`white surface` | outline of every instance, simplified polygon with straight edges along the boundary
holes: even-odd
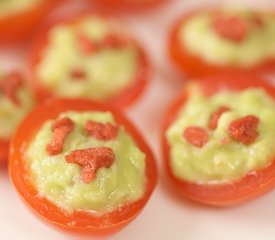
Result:
[[[113,240],[149,240],[153,239],[162,240],[170,239],[175,240],[181,239],[192,240],[223,240],[242,239],[257,240],[261,239],[270,240],[275,240],[275,209],[273,205],[275,198],[275,192],[266,195],[254,201],[235,208],[217,209],[209,208],[192,204],[181,199],[177,199],[166,190],[163,178],[163,168],[161,162],[161,155],[159,143],[160,128],[165,110],[169,102],[179,90],[182,83],[176,71],[170,66],[165,54],[166,40],[169,27],[180,14],[195,6],[203,6],[210,3],[218,3],[222,1],[190,0],[175,0],[168,5],[155,11],[149,11],[143,13],[124,15],[130,20],[128,24],[133,24],[134,31],[146,46],[152,57],[152,61],[155,68],[155,76],[142,99],[137,104],[126,112],[144,134],[155,153],[159,164],[160,176],[157,188],[147,206],[134,222],[119,233],[109,238]],[[35,240],[48,240],[79,239],[79,238],[59,233],[37,220],[24,206],[9,181],[6,169],[0,169],[0,239]],[[25,59],[24,50],[18,54],[10,50],[1,50],[0,63],[7,65],[21,63]],[[275,6],[275,0],[254,0],[261,6]],[[251,4],[252,0],[242,1],[231,1],[226,2],[242,2]],[[80,1],[74,1],[73,5],[81,5]]]

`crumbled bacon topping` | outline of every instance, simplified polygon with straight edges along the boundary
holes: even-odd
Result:
[[[83,34],[78,34],[77,37],[77,42],[79,49],[83,54],[88,55],[93,54],[99,50],[99,48],[98,44],[93,41]]]
[[[112,140],[116,138],[118,134],[119,127],[115,125],[113,125],[109,123],[101,123],[93,121],[87,121],[85,125],[85,129],[89,135],[99,140],[108,141],[108,140]]]
[[[20,106],[20,103],[16,95],[19,88],[22,87],[23,83],[23,80],[21,74],[17,72],[12,72],[5,77],[5,78],[0,81],[0,92],[1,92],[16,105]]]
[[[82,69],[75,69],[70,72],[70,77],[74,80],[85,80],[87,76],[86,77],[86,72]]]
[[[113,33],[108,34],[100,41],[94,41],[84,34],[80,33],[77,37],[77,43],[80,50],[82,54],[88,55],[93,54],[104,49],[108,48],[115,49],[119,49],[125,47],[128,43],[129,42],[127,38],[117,35],[119,34]]]
[[[213,130],[217,128],[218,123],[219,119],[224,112],[230,111],[230,108],[229,108],[225,106],[221,106],[218,110],[211,115],[209,125],[208,124],[209,129]]]
[[[255,116],[251,115],[249,115],[242,118],[240,118],[230,123],[228,130],[229,133],[232,138],[244,144],[248,145],[254,142],[258,135],[257,129],[259,122],[259,118]]]
[[[57,120],[53,122],[52,127],[53,136],[52,137],[51,143],[47,145],[46,149],[49,155],[56,155],[61,153],[62,151],[64,142],[69,133],[73,130],[74,126],[74,122],[69,118],[65,117],[66,118],[57,119]]]
[[[111,148],[103,147],[99,147],[97,148],[90,148],[72,151],[69,155],[65,156],[66,161],[69,163],[73,163],[78,164],[81,168],[81,176],[82,180],[86,183],[89,183],[96,178],[96,174],[98,170],[99,169],[104,167],[105,168],[110,168],[113,163],[115,159],[115,155],[112,149]]]
[[[252,20],[254,25],[255,26],[259,28],[263,28],[265,24],[262,18],[261,17],[261,16],[255,14],[255,15]]]
[[[243,19],[239,17],[235,16],[217,16],[213,18],[212,26],[214,30],[214,31],[222,37],[231,41],[236,42],[241,42],[247,37],[249,30],[249,26],[247,22]]]
[[[113,33],[111,33],[107,35],[106,36],[103,40],[101,44],[102,46],[103,47],[115,49],[123,48],[127,44],[127,40],[126,39],[121,37],[117,34]]]
[[[206,130],[200,127],[192,126],[194,127],[187,127],[184,131],[183,135],[186,140],[191,144],[197,147],[202,148],[208,141],[208,135]]]
[[[231,143],[231,139],[229,137],[225,137],[221,139],[220,144],[223,145],[227,145]]]

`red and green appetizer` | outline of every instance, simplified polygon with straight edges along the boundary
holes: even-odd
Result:
[[[182,17],[173,30],[170,42],[170,54],[173,60],[186,75],[192,76],[196,76],[216,73],[245,72],[265,73],[274,72],[275,66],[275,13],[267,11],[256,11],[248,9],[234,8],[225,7],[208,10],[195,11]]]
[[[275,183],[275,124],[275,88],[256,77],[238,77],[232,82],[232,77],[210,77],[201,79],[201,83],[190,83],[183,91],[180,96],[171,107],[166,119],[163,134],[163,147],[165,163],[168,174],[177,191],[186,197],[198,202],[218,206],[234,205],[254,198],[272,189]]]
[[[108,107],[88,100],[57,100],[48,104],[38,107],[23,121],[14,137],[11,145],[10,166],[10,176],[19,194],[30,208],[39,216],[48,223],[60,229],[71,233],[88,235],[109,234],[119,230],[133,220],[143,208],[149,199],[156,184],[156,169],[155,160],[149,148],[141,136],[121,113]]]
[[[32,64],[31,69],[35,90],[39,99],[44,100],[54,97],[87,98],[99,101],[109,102],[115,105],[121,106],[128,104],[134,100],[140,95],[146,84],[149,77],[150,67],[145,53],[133,38],[127,32],[122,24],[116,18],[92,14],[75,17],[70,20],[57,23],[53,25],[43,33],[38,41],[38,45],[32,57]]]
[[[0,75],[0,138],[0,163],[6,162],[8,158],[9,147],[9,143],[12,136],[15,130],[22,119],[32,108],[34,104],[34,100],[32,95],[23,76],[17,72],[12,72],[8,73],[3,71]]]
[[[29,35],[42,19],[60,0],[0,0],[0,42],[8,42],[11,40],[21,40]]]

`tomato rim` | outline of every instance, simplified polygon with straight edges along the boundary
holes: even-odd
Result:
[[[31,35],[31,31],[36,28],[48,12],[55,6],[64,0],[44,0],[39,4],[23,11],[17,13],[2,17],[0,17],[0,32],[1,36],[0,43],[2,44],[10,42],[10,41],[15,42],[19,41],[28,37],[28,35]]]
[[[164,166],[172,187],[176,193],[186,198],[202,204],[216,206],[220,207],[237,205],[253,199],[273,189],[275,182],[275,157],[263,168],[249,172],[241,178],[227,183],[215,184],[201,184],[180,179],[174,176],[170,162],[170,148],[165,135],[167,130],[176,118],[178,113],[179,108],[182,108],[188,98],[187,90],[184,88],[182,92],[170,106],[167,112],[167,116],[164,120],[162,132],[162,145]],[[271,97],[275,99],[275,88],[268,84],[265,80],[258,76],[236,75],[236,81],[231,81],[233,75],[229,76],[222,75],[220,76],[204,77],[199,83],[200,87],[207,96],[209,96],[220,90],[225,89],[232,91],[240,91],[248,87],[259,87],[264,88]]]
[[[275,69],[275,57],[268,57],[255,65],[246,67],[242,66],[218,65],[213,63],[209,63],[205,60],[199,56],[193,54],[189,52],[185,45],[180,41],[179,37],[179,33],[181,29],[186,23],[190,19],[194,16],[198,15],[206,11],[214,12],[219,11],[219,8],[205,8],[194,10],[180,17],[172,27],[168,47],[168,54],[170,59],[175,66],[185,75],[189,77],[201,77],[214,74],[229,74],[233,72],[240,74],[248,74],[273,73]],[[260,11],[252,10],[253,12],[257,13]]]
[[[36,67],[40,62],[43,57],[42,54],[44,48],[48,46],[48,34],[52,28],[59,24],[65,23],[66,24],[70,24],[78,20],[87,16],[99,16],[103,18],[110,19],[114,18],[123,23],[124,21],[118,16],[102,12],[97,12],[90,10],[87,10],[77,13],[49,22],[47,26],[43,28],[37,38],[33,48],[30,55],[29,62],[29,66],[31,77],[31,82],[37,101],[41,103],[50,99],[60,98],[55,94],[49,88],[42,84],[40,80],[36,71]],[[103,102],[112,105],[116,107],[121,107],[125,108],[129,106],[138,100],[144,93],[146,88],[149,83],[152,76],[152,67],[148,55],[132,34],[129,33],[131,40],[138,50],[139,54],[138,64],[138,68],[137,72],[133,78],[132,83],[114,95],[101,102]],[[94,102],[96,100],[90,99]]]
[[[4,139],[0,139],[0,166],[5,164],[7,162],[9,153],[9,146],[10,144],[8,140]]]
[[[90,2],[95,3],[98,5],[103,6],[115,7],[119,8],[123,10],[137,11],[141,10],[152,9],[152,8],[161,6],[163,4],[169,2],[166,0],[152,0],[148,2],[141,2],[143,3],[137,2],[130,2],[126,0],[120,0],[116,1],[110,0],[90,0]]]
[[[10,152],[9,173],[13,184],[20,196],[33,212],[48,223],[56,227],[61,230],[76,234],[87,235],[107,235],[118,231],[136,217],[145,206],[149,199],[156,185],[157,179],[157,168],[154,156],[149,147],[133,125],[117,110],[108,106],[85,99],[58,99],[39,106],[30,113],[21,124],[13,138],[11,144]],[[111,111],[118,123],[123,125],[127,131],[131,134],[137,145],[142,151],[146,153],[146,175],[147,181],[145,191],[143,197],[135,202],[126,204],[118,209],[112,212],[97,216],[87,213],[87,211],[75,211],[73,214],[69,215],[53,203],[49,201],[44,197],[38,197],[38,191],[32,183],[29,177],[29,172],[24,162],[24,152],[27,148],[29,143],[34,135],[39,129],[43,123],[49,119],[56,117],[62,112],[67,110],[82,111],[94,110],[101,111]],[[35,127],[33,124],[35,121]]]

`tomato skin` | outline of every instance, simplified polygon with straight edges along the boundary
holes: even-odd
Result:
[[[184,88],[179,97],[173,102],[168,111],[164,123],[162,133],[162,142],[163,156],[165,168],[173,189],[179,194],[196,202],[214,206],[232,206],[251,200],[273,189],[275,182],[275,158],[271,160],[269,165],[261,169],[249,173],[242,178],[228,183],[218,184],[199,184],[179,179],[173,175],[172,169],[169,163],[170,161],[170,148],[165,136],[166,131],[173,122],[177,116],[179,108],[182,107],[188,98],[187,92]],[[259,77],[255,76],[235,76],[236,80],[232,81],[232,76],[217,76],[213,77],[207,77],[201,78],[199,84],[205,94],[210,95],[223,89],[239,91],[249,87],[263,87],[269,95],[275,99],[275,88]]]
[[[179,40],[179,31],[189,19],[198,14],[205,11],[202,9],[197,11],[192,12],[184,16],[179,20],[176,23],[172,29],[170,36],[170,40],[168,49],[169,55],[172,61],[183,73],[185,75],[189,77],[197,77],[211,75],[227,74],[231,74],[232,72],[240,74],[252,74],[271,73],[275,72],[275,58],[267,58],[263,61],[253,66],[249,67],[243,67],[224,65],[226,66],[220,66],[206,61],[198,56],[192,54],[188,50]],[[212,11],[220,11],[215,9]]]
[[[27,116],[20,126],[11,143],[9,170],[11,179],[19,194],[32,211],[46,222],[55,227],[66,232],[82,235],[104,235],[113,233],[118,231],[131,222],[139,213],[143,208],[149,199],[156,185],[157,179],[157,172],[155,160],[151,151],[141,136],[134,127],[119,111],[98,103],[82,99],[75,100],[65,99],[61,100],[59,99],[40,106]],[[84,211],[75,211],[73,214],[69,215],[63,211],[57,206],[46,199],[38,196],[38,192],[31,182],[28,168],[24,162],[24,154],[32,138],[46,120],[57,117],[59,113],[67,110],[84,111],[90,110],[107,111],[111,111],[118,123],[124,125],[125,129],[130,133],[138,146],[142,151],[146,153],[146,176],[148,180],[146,185],[146,189],[143,198],[135,202],[126,205],[115,211],[99,216],[94,216]]]
[[[112,7],[117,7],[124,10],[134,10],[134,11],[147,9],[151,9],[157,7],[162,4],[169,1],[165,0],[151,0],[147,2],[130,2],[127,0],[90,0],[90,2],[95,3],[101,5]]]
[[[65,19],[61,19],[52,23],[48,26],[42,30],[35,44],[30,56],[30,64],[29,64],[31,76],[32,85],[38,102],[42,103],[51,99],[59,98],[52,91],[42,84],[36,72],[36,67],[39,63],[42,58],[43,49],[47,46],[48,42],[47,35],[51,28],[60,23],[69,24],[82,18],[86,16],[93,15],[97,15],[107,19],[113,16],[101,13],[100,14],[89,11],[84,12],[78,13]],[[139,70],[132,84],[121,91],[115,95],[104,101],[108,104],[118,107],[127,107],[137,101],[139,97],[143,94],[152,74],[152,70],[149,58],[147,54],[143,48],[135,41],[133,41],[138,49],[139,53]]]
[[[0,166],[1,166],[5,164],[6,164],[8,158],[9,152],[9,142],[8,140],[0,139]]]
[[[23,12],[0,18],[0,43],[7,43],[11,41],[20,41],[27,37],[31,34],[33,30],[39,23],[48,12],[54,8],[54,6],[58,4],[64,0],[43,0],[40,4]]]

